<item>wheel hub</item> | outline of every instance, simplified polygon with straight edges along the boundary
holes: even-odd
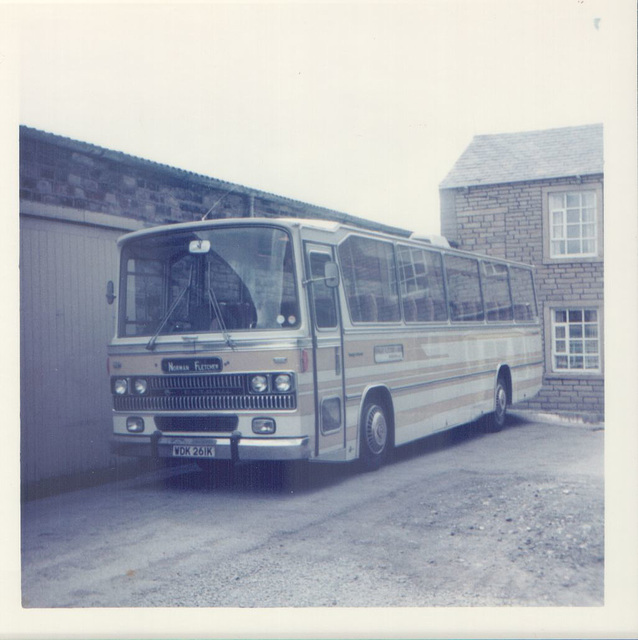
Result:
[[[377,409],[370,411],[366,427],[366,434],[369,447],[373,453],[379,453],[384,449],[387,439],[387,424],[383,413]]]
[[[501,416],[505,413],[507,404],[507,396],[505,390],[502,386],[498,386],[496,394],[496,404],[495,408],[497,415]]]

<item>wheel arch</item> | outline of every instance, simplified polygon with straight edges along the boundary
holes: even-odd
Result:
[[[494,388],[499,378],[503,379],[507,395],[507,400],[508,404],[512,404],[513,400],[513,391],[512,376],[510,366],[502,362],[497,368],[496,373],[494,379]]]

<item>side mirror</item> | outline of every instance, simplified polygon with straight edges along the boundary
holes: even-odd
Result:
[[[331,288],[335,288],[339,286],[339,280],[340,282],[338,266],[335,262],[327,262],[325,265],[324,276],[325,274],[325,283],[327,287]]]
[[[106,296],[107,302],[110,306],[114,301],[116,297],[114,293],[114,285],[113,281],[108,281],[107,284]]]

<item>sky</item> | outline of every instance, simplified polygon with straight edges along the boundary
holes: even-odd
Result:
[[[28,5],[14,12],[15,25],[19,35],[19,119],[22,124],[220,179],[424,233],[439,233],[439,184],[475,135],[605,122],[609,117],[609,68],[615,68],[614,34],[621,16],[606,3],[587,0],[441,0],[400,3],[217,3],[194,5],[116,4]]]

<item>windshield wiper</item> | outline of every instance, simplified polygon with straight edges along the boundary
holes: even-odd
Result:
[[[157,339],[165,325],[175,310],[177,306],[183,297],[190,287],[190,283],[184,287],[167,312],[163,318],[156,332],[150,339],[146,346],[146,349],[153,350]]]
[[[225,324],[222,311],[212,285],[211,266],[209,263],[206,275],[208,280],[207,285],[207,294],[213,310],[217,319],[218,323],[227,346],[234,350],[235,350],[235,346]]]
[[[191,267],[188,283],[184,287],[173,302],[167,312],[163,317],[157,330],[147,343],[146,348],[148,350],[153,350],[155,346],[156,341],[162,330],[174,312],[181,300],[191,287],[192,282],[193,270],[192,265]]]
[[[212,287],[209,287],[207,291],[208,297],[220,327],[222,334],[227,345],[233,350],[235,350],[235,346],[225,324],[221,308]]]

